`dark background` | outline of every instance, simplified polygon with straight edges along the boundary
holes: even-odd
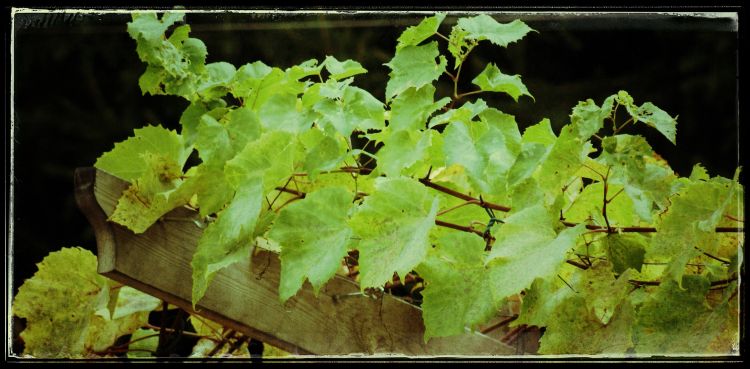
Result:
[[[576,15],[560,13],[537,14],[493,14],[502,23],[519,17],[537,31],[505,49],[486,43],[474,50],[461,74],[465,83],[459,91],[473,90],[469,82],[491,60],[506,74],[519,74],[537,102],[523,96],[517,104],[503,94],[480,95],[492,106],[515,115],[521,129],[549,117],[556,131],[567,122],[572,107],[579,101],[592,97],[600,105],[603,99],[623,88],[631,93],[638,105],[649,100],[674,116],[679,114],[676,147],[654,130],[641,125],[626,133],[641,133],[680,175],[688,175],[694,163],[703,163],[711,175],[732,176],[738,163],[737,24],[730,18],[681,15],[650,15],[621,13],[606,15]],[[178,118],[188,103],[179,97],[142,96],[136,81],[145,68],[136,55],[134,42],[125,31],[130,14],[17,14],[11,28],[15,40],[12,48],[15,170],[14,177],[12,241],[13,247],[13,292],[36,271],[35,265],[48,253],[64,247],[82,246],[95,252],[95,240],[91,228],[75,205],[72,182],[74,168],[93,165],[97,157],[131,135],[133,129],[152,123],[178,129]],[[328,55],[358,61],[370,72],[355,79],[355,83],[382,100],[389,69],[383,65],[392,58],[397,38],[406,26],[417,24],[426,14],[395,13],[289,14],[288,13],[189,13],[185,19],[193,28],[192,36],[204,41],[209,51],[208,62],[227,61],[239,66],[257,60],[284,68],[314,57],[321,61]],[[447,36],[458,14],[449,15],[439,30]],[[451,85],[442,77],[438,93],[447,94]]]

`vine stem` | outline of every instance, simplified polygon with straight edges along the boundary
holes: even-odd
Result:
[[[424,177],[417,180],[427,187],[484,208],[507,212],[511,212],[511,207],[506,206],[486,201],[443,186],[430,181],[429,173]],[[606,233],[650,233],[657,232],[656,228],[652,227],[631,226],[621,227],[610,226],[610,227],[586,224],[585,228],[592,231]],[[331,173],[349,172],[370,173],[371,169],[367,168],[343,167],[338,170],[320,173],[322,174]],[[721,233],[744,233],[744,227],[716,227],[714,232]],[[282,187],[278,187],[275,189],[299,196],[304,196],[304,192],[294,190]],[[463,229],[456,228],[449,226],[448,227],[474,233],[479,232],[468,227],[455,225]],[[568,227],[576,227],[579,223],[560,220],[562,224]],[[367,193],[358,193],[357,196],[367,196]],[[305,176],[308,174],[300,173],[294,176]],[[618,191],[609,201],[612,201],[619,193]],[[443,221],[443,226],[447,226]]]
[[[516,314],[514,315],[502,320],[501,321],[483,329],[481,331],[482,334],[486,334],[492,331],[502,327],[517,319],[518,315]]]

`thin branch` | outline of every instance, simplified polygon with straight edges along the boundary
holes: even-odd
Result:
[[[439,226],[449,228],[479,235],[480,237],[484,237],[484,233],[480,231],[468,226],[464,226],[460,225],[439,220],[435,219],[435,224]],[[494,240],[494,237],[491,237],[492,240]]]
[[[566,263],[577,267],[583,270],[585,270],[589,268],[590,267],[586,265],[572,260],[566,260]]]
[[[637,287],[646,286],[656,286],[660,285],[661,281],[648,281],[632,280],[627,281],[637,286]],[[710,286],[714,287],[715,286],[724,285],[732,282],[737,280],[737,277],[727,279],[714,281],[710,283]]]
[[[703,253],[702,254],[710,258],[718,261],[722,263],[723,264],[728,265],[732,263],[729,261],[710,254],[706,252],[701,250],[697,247],[695,248]]]
[[[458,99],[464,98],[464,97],[484,92],[486,91],[480,90],[474,90],[476,91],[472,91],[456,95],[455,98]]]
[[[478,204],[478,202],[474,201],[466,201],[462,203],[449,208],[441,211],[436,214],[438,216],[445,214],[449,212],[457,209],[470,204]]]
[[[481,334],[486,334],[492,331],[502,327],[517,319],[518,315],[516,314],[514,315],[502,320],[501,321],[481,330]]]
[[[483,207],[501,211],[506,212],[510,211],[509,207],[491,203],[486,201],[481,201],[478,199],[473,197],[448,188],[437,184],[433,182],[426,178],[420,178],[419,182],[428,187],[432,188],[436,190],[460,199],[467,201],[476,203]]]
[[[449,42],[450,42],[450,39],[444,35],[439,32],[435,32],[434,36],[435,35],[436,35],[441,38]]]

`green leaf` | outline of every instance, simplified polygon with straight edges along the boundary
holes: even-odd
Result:
[[[283,302],[297,293],[306,278],[310,281],[316,294],[319,290],[336,272],[341,264],[341,260],[346,254],[352,232],[347,222],[347,214],[352,204],[353,194],[341,187],[330,187],[307,194],[303,200],[295,202],[283,208],[270,231],[268,237],[281,245],[281,280],[279,288],[280,299]]]
[[[24,355],[30,355],[37,358],[78,358],[91,357],[113,345],[118,337],[131,333],[147,322],[149,311],[159,305],[159,300],[124,286],[116,295],[113,290],[113,283],[97,273],[97,257],[90,252],[79,247],[73,247],[50,253],[37,265],[38,271],[20,287],[12,306],[13,315],[26,319],[26,328],[19,334],[24,342]],[[118,297],[112,313],[108,307],[111,294]]]
[[[206,72],[202,77],[196,89],[198,94],[204,99],[208,99],[208,100],[220,98],[227,94],[229,86],[236,72],[236,68],[232,64],[224,62],[218,62],[216,63],[211,63],[205,66]]]
[[[192,186],[195,190],[197,197],[197,203],[201,217],[205,217],[218,212],[231,200],[234,194],[234,189],[228,182],[226,178],[222,167],[214,167],[207,165],[200,165],[195,170],[187,181],[192,181],[194,184],[185,184],[185,186]]]
[[[624,356],[627,351],[633,347],[632,326],[634,319],[633,307],[628,302],[618,306],[608,324],[602,324],[594,315],[587,311],[585,298],[581,296],[573,296],[560,305],[553,315],[549,317],[549,324],[540,341],[539,354],[583,354],[587,355],[604,354],[611,356]]]
[[[195,142],[195,148],[198,150],[201,160],[209,165],[216,165],[221,166],[234,155],[231,146],[231,140],[226,128],[210,115],[203,115],[198,126]]]
[[[485,101],[481,99],[478,99],[474,102],[466,102],[458,109],[450,109],[444,113],[438,115],[432,118],[429,122],[428,126],[430,129],[439,125],[454,122],[462,122],[468,124],[471,122],[474,117],[485,111],[488,107]]]
[[[148,12],[146,13],[132,13],[132,21],[127,23],[127,31],[133,39],[141,38],[150,43],[158,43],[162,38],[167,29],[176,22],[184,19],[184,13],[166,12],[160,20],[155,12]]]
[[[98,310],[107,306],[109,289],[105,278],[96,273],[97,259],[92,253],[79,247],[73,247],[51,253],[38,264],[38,271],[20,287],[12,306],[13,315],[26,319],[26,328],[19,334],[25,343],[24,354],[40,358],[80,357],[91,343],[86,340],[93,313]]]
[[[201,236],[191,263],[193,272],[192,277],[192,302],[194,307],[203,297],[216,272],[239,261],[250,257],[251,239],[261,210],[263,195],[263,183],[261,178],[254,178],[243,182],[238,188],[232,200],[226,208],[219,213],[217,219],[208,225]]]
[[[315,180],[317,176],[320,172],[336,169],[343,160],[346,154],[346,147],[343,137],[334,138],[326,135],[319,128],[312,128],[299,136],[306,148],[306,152],[303,167],[308,176],[311,180]]]
[[[395,132],[386,132],[389,134],[381,140],[385,145],[377,152],[378,164],[377,168],[390,177],[398,177],[401,173],[410,172],[411,167],[416,163],[423,160],[430,160],[428,151],[437,132],[431,130],[425,131],[414,131],[400,130]]]
[[[646,222],[651,222],[655,203],[662,210],[669,204],[667,198],[671,193],[671,186],[676,177],[668,165],[657,162],[654,158],[654,152],[642,136],[624,135],[618,135],[604,138],[602,145],[603,149],[599,160],[613,169],[609,179],[610,183],[625,185],[625,192],[633,201],[637,215]]]
[[[298,133],[309,129],[313,123],[313,118],[307,110],[303,110],[298,104],[298,99],[295,94],[287,93],[280,93],[269,97],[262,106],[258,109],[258,117],[263,127],[267,130],[279,130],[294,133]]]
[[[465,333],[466,327],[474,328],[490,319],[496,312],[501,302],[493,299],[491,286],[488,282],[484,260],[487,254],[484,250],[485,244],[481,238],[471,234],[454,232],[441,238],[436,247],[429,250],[426,258],[417,268],[418,273],[426,280],[426,287],[422,293],[423,299],[422,305],[425,328],[425,342],[432,337],[443,337]]]
[[[533,30],[520,20],[515,20],[509,23],[499,23],[487,14],[481,14],[474,17],[468,18],[460,18],[457,22],[458,27],[466,31],[466,38],[479,41],[488,40],[494,44],[502,47],[506,47],[511,43],[516,42],[523,38],[527,33]]]
[[[575,246],[577,238],[585,231],[584,225],[580,224],[576,227],[565,229],[557,235],[553,228],[553,216],[542,205],[537,205],[526,208],[507,217],[495,236],[496,240],[488,258],[488,263],[491,267],[491,278],[493,285],[493,292],[498,298],[506,297],[519,292],[529,287],[537,277],[545,278],[554,274],[560,266],[566,259],[567,252]]]
[[[294,66],[288,68],[285,72],[289,77],[295,80],[299,80],[306,77],[316,75],[320,75],[325,63],[318,64],[318,61],[315,59],[310,59],[306,61]]]
[[[469,125],[462,122],[454,122],[446,128],[443,134],[445,140],[444,148],[447,165],[457,164],[461,165],[466,169],[470,182],[477,192],[497,196],[504,196],[506,192],[506,177],[516,156],[508,147],[505,136],[499,128],[484,122],[474,122]]]
[[[180,179],[182,172],[178,165],[170,158],[150,153],[146,153],[141,156],[148,165],[147,169],[140,177],[135,180],[119,199],[114,211],[108,219],[127,227],[135,233],[143,233],[162,216],[176,207],[186,204],[193,194],[193,189],[188,186],[182,186],[185,182]]]
[[[122,142],[114,144],[114,149],[104,154],[98,158],[94,166],[115,176],[131,182],[142,176],[149,168],[150,164],[143,155],[148,153],[159,156],[172,161],[181,169],[193,148],[185,147],[182,137],[174,131],[157,126],[147,126],[134,130],[135,135]]]
[[[559,195],[563,187],[568,184],[581,167],[591,148],[591,145],[582,141],[574,131],[570,125],[563,127],[558,138],[556,139],[549,152],[537,170],[535,174],[541,189],[547,194],[548,204],[550,198]]]
[[[397,41],[398,42],[396,48],[397,51],[407,46],[415,46],[436,33],[440,25],[446,16],[445,13],[437,13],[433,16],[424,18],[417,26],[410,26],[400,35]]]
[[[545,146],[550,146],[554,144],[556,140],[556,136],[553,131],[549,119],[545,118],[537,124],[527,127],[522,136],[522,143],[527,144],[536,143]]]
[[[663,215],[656,225],[657,232],[654,236],[651,247],[646,254],[651,257],[665,257],[671,259],[665,272],[665,276],[675,281],[680,281],[685,271],[685,266],[691,258],[700,254],[696,247],[710,253],[714,251],[719,243],[719,237],[714,230],[719,220],[714,214],[723,214],[729,199],[733,197],[733,184],[722,181],[714,181],[706,182],[701,180],[690,183],[682,188],[679,193],[670,198],[671,205]]]
[[[650,102],[646,102],[639,107],[638,112],[638,120],[650,126],[655,128],[666,137],[674,144],[676,144],[676,133],[677,117],[672,117],[667,113]]]
[[[606,261],[598,261],[586,270],[577,273],[578,280],[573,282],[573,287],[579,295],[585,299],[585,303],[588,315],[596,318],[600,324],[607,325],[609,324],[617,308],[627,297],[632,288],[629,279],[631,279],[630,272],[624,272],[616,278],[613,272],[613,265]]]
[[[575,293],[560,279],[556,277],[540,278],[535,279],[530,288],[526,290],[519,315],[515,321],[511,322],[511,326],[518,326],[523,324],[541,327],[547,326],[550,322],[551,318],[558,307]]]
[[[142,328],[135,331],[132,335],[130,340],[131,342],[128,346],[127,358],[148,358],[154,356],[150,352],[156,352],[159,341],[159,332],[155,330]]]
[[[428,118],[437,110],[442,108],[450,102],[450,98],[443,98],[436,102],[433,101],[435,90],[433,85],[429,84],[418,88],[410,87],[393,99],[390,105],[391,106],[390,117],[388,127],[394,133],[400,130],[415,130],[424,129]]]
[[[363,204],[359,206],[349,223],[359,240],[357,247],[360,252],[360,284],[362,289],[369,287],[378,287],[391,280],[394,272],[403,277],[424,259],[429,247],[428,234],[435,225],[435,218],[440,202],[438,198],[430,194],[428,189],[415,180],[407,178],[381,178],[376,179],[374,192],[364,200]]]
[[[708,345],[719,333],[717,322],[711,319],[711,311],[705,298],[711,283],[703,276],[685,276],[682,280],[682,289],[677,282],[671,280],[663,281],[658,288],[639,309],[635,328],[636,352],[643,354],[703,354],[707,352]]]
[[[507,75],[502,73],[493,63],[489,63],[482,72],[473,79],[472,83],[478,86],[482,91],[499,92],[503,92],[508,94],[517,102],[520,96],[525,95],[535,99],[528,91],[525,85],[522,83],[520,75]]]
[[[445,70],[447,62],[444,56],[440,55],[438,59],[439,52],[436,41],[420,46],[406,46],[397,51],[394,57],[390,62],[385,64],[391,69],[386,87],[386,102],[388,102],[395,96],[405,91],[410,87],[419,88],[425,85],[430,84],[440,76]],[[436,57],[439,61],[436,64]]]
[[[368,92],[356,87],[348,86],[345,90],[342,100],[323,99],[312,108],[321,115],[319,123],[325,130],[338,132],[343,136],[348,137],[355,130],[366,131],[369,129],[383,129],[385,122],[383,103],[378,100]]]
[[[278,185],[283,185],[282,181],[289,177],[294,171],[295,153],[297,149],[297,141],[291,133],[280,131],[271,131],[265,133],[255,141],[248,143],[242,151],[226,163],[225,172],[227,181],[236,189],[245,183],[259,178],[263,178],[263,192],[266,193]]]
[[[332,56],[327,56],[322,64],[330,74],[330,78],[336,80],[341,80],[358,74],[367,73],[366,69],[362,67],[360,63],[352,60],[348,60],[341,62]]]
[[[454,69],[457,69],[463,62],[468,52],[475,47],[478,41],[468,39],[467,37],[469,33],[457,25],[454,25],[451,30],[449,37],[448,49],[454,59]]]
[[[676,133],[677,117],[672,117],[667,113],[650,102],[646,102],[639,107],[634,102],[633,98],[625,91],[620,90],[616,95],[610,96],[621,105],[625,106],[627,111],[636,122],[640,121],[656,129],[666,137],[674,144],[676,144]]]
[[[615,273],[622,273],[631,268],[640,272],[643,264],[646,246],[648,245],[648,241],[646,237],[636,234],[610,234],[605,239],[607,255],[608,259],[612,264]]]
[[[604,105],[600,108],[592,99],[588,99],[585,101],[581,101],[574,107],[570,116],[571,124],[580,139],[586,140],[603,128],[604,120],[610,116],[612,108],[613,107]]]
[[[575,199],[571,206],[564,210],[564,215],[567,220],[574,222],[584,222],[591,218],[594,225],[606,225],[602,212],[604,201],[604,186],[602,182],[597,182],[586,186],[580,194]],[[607,200],[609,200],[607,207],[607,218],[611,226],[630,226],[638,223],[637,217],[635,216],[633,202],[625,193],[619,192],[623,190],[623,186],[619,185],[608,185]]]

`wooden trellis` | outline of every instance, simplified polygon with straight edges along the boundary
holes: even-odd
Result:
[[[516,349],[486,335],[468,332],[460,336],[430,339],[427,343],[423,340],[424,328],[420,308],[387,294],[373,297],[361,294],[358,285],[350,279],[337,276],[323,287],[317,297],[307,282],[297,295],[283,304],[279,300],[280,262],[276,253],[258,249],[249,258],[218,272],[203,298],[194,311],[190,302],[192,278],[191,259],[203,230],[190,221],[171,221],[167,219],[200,219],[197,212],[187,208],[177,208],[143,233],[137,235],[117,224],[107,221],[123,191],[129,186],[128,182],[93,168],[79,168],[75,173],[75,199],[95,231],[98,253],[98,273],[166,301],[189,312],[203,316],[251,337],[273,345],[295,354],[334,355],[360,354],[422,356],[476,356],[517,355]]]

